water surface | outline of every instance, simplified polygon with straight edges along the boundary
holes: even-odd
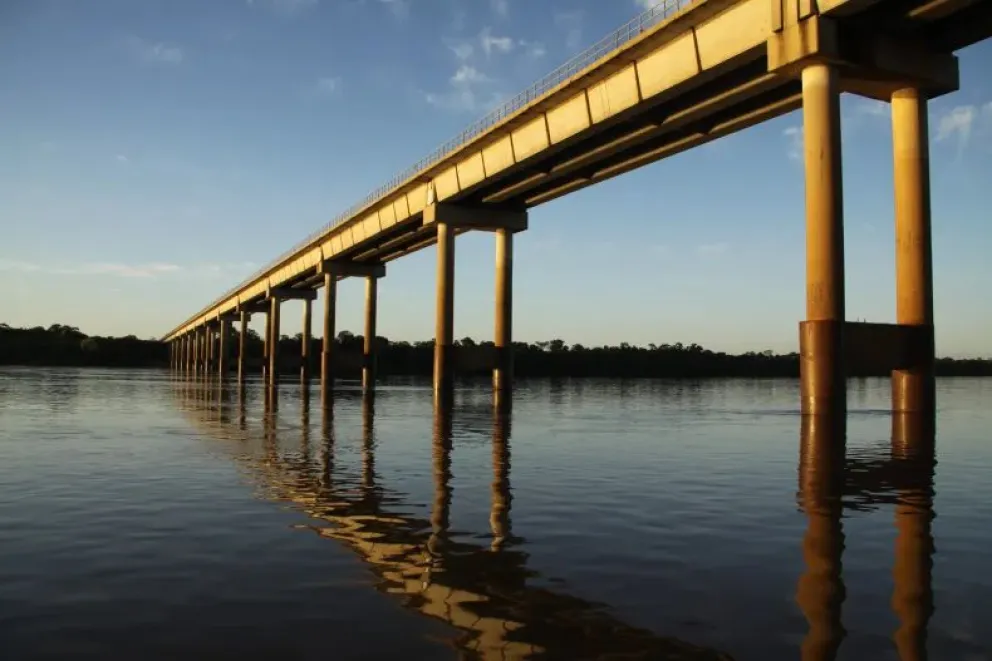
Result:
[[[329,658],[398,659],[653,658],[702,659],[992,659],[992,512],[991,379],[942,379],[936,428],[888,414],[888,380],[851,381],[849,418],[841,428],[801,425],[796,381],[545,381],[520,384],[511,415],[494,414],[486,387],[461,387],[453,410],[435,416],[427,382],[387,382],[373,400],[342,383],[330,417],[296,385],[282,385],[276,406],[267,405],[256,382],[241,392],[153,371],[5,369],[0,372],[0,645],[3,658]]]

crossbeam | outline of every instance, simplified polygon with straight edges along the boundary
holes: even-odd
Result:
[[[315,272],[316,275],[322,275],[329,274],[333,276],[344,277],[367,277],[380,278],[385,276],[385,265],[380,263],[359,263],[343,261],[326,260],[317,265]]]
[[[317,295],[315,290],[311,289],[304,289],[277,287],[272,288],[267,288],[266,298],[270,300],[276,298],[283,300],[315,300]]]
[[[504,229],[514,232],[525,231],[528,227],[528,215],[526,211],[511,211],[480,207],[471,207],[448,204],[439,204],[435,203],[425,207],[423,214],[423,225],[428,226],[437,223],[444,223],[454,228],[492,231]]]

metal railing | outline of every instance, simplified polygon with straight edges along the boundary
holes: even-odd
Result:
[[[475,122],[416,163],[397,174],[326,224],[234,287],[226,292],[204,309],[209,310],[231,297],[247,285],[254,282],[308,245],[351,218],[361,210],[383,198],[410,178],[440,161],[476,137],[575,76],[594,63],[617,50],[635,38],[681,9],[691,4],[696,0],[659,0],[658,4],[646,10],[590,47],[578,54],[526,89],[516,95]]]

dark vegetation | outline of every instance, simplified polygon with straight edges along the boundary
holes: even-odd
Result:
[[[622,343],[618,346],[588,347],[556,340],[534,343],[515,343],[515,372],[520,377],[566,376],[592,377],[797,377],[799,369],[798,354],[775,354],[770,351],[733,354],[710,351],[696,344],[665,344],[640,347]],[[139,367],[168,367],[169,347],[157,340],[142,340],[132,335],[124,337],[88,336],[75,327],[58,324],[49,327],[15,328],[0,323],[0,365]],[[377,336],[379,375],[430,375],[433,363],[433,341],[413,342],[396,342]],[[493,344],[465,338],[456,343],[456,363],[461,374],[486,374],[492,365]],[[342,330],[335,339],[337,373],[343,376],[359,373],[362,362],[363,337]],[[937,360],[937,373],[944,376],[992,376],[992,359],[960,359],[942,358]],[[280,341],[280,370],[296,370],[300,363],[302,337],[283,336]],[[260,370],[263,343],[257,332],[249,330],[247,337],[247,362],[253,371]],[[315,368],[321,349],[320,339],[314,339],[311,348]],[[232,355],[236,355],[237,334],[234,330],[231,343]],[[857,375],[873,375],[870,369]]]

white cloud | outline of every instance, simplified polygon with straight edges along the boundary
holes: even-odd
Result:
[[[514,41],[509,37],[497,37],[492,35],[489,27],[485,27],[480,34],[480,39],[483,51],[489,56],[494,52],[505,53],[510,52],[514,47]]]
[[[128,45],[137,57],[145,62],[165,64],[179,64],[184,60],[185,56],[183,49],[177,45],[160,42],[155,43],[146,41],[138,37],[128,37]]]
[[[791,126],[784,129],[783,134],[788,142],[787,153],[788,157],[792,160],[802,162],[803,158],[803,135],[802,128],[798,126]]]
[[[314,87],[317,93],[324,96],[330,96],[340,91],[341,81],[340,77],[322,77],[317,80]]]
[[[725,254],[729,249],[729,244],[721,241],[720,243],[704,244],[697,247],[697,254],[702,257],[713,257]]]
[[[582,27],[584,19],[584,12],[580,10],[568,12],[559,12],[554,15],[554,21],[556,26],[565,33],[565,42],[566,48],[570,51],[574,51],[578,50],[582,42]]]
[[[509,12],[509,0],[490,0],[490,3],[493,13],[500,17],[504,18],[508,16]]]
[[[449,45],[450,50],[454,53],[455,57],[460,61],[468,60],[474,54],[474,47],[469,42],[459,42],[453,45]]]
[[[975,122],[979,115],[978,110],[974,105],[956,106],[938,119],[936,141],[942,141],[957,136],[962,142],[966,142],[970,136]]]
[[[314,7],[318,4],[319,0],[246,0],[248,5],[262,7],[281,15],[288,16],[294,16],[299,14]]]
[[[534,58],[540,58],[546,55],[546,50],[544,45],[539,42],[528,42],[524,40],[519,40],[518,45],[523,49],[524,49],[527,55]]]
[[[115,160],[120,163],[124,164],[128,164],[129,160],[127,156],[122,154],[118,154],[115,156]]]
[[[472,66],[463,63],[449,79],[449,91],[442,93],[425,93],[425,98],[428,103],[436,107],[457,112],[468,111],[476,111],[485,106],[491,106],[499,100],[499,95],[493,92],[488,94],[488,103],[481,103],[479,88],[495,82],[491,78]]]
[[[409,15],[409,4],[407,0],[378,0],[388,8],[395,18],[400,19],[406,19]]]

